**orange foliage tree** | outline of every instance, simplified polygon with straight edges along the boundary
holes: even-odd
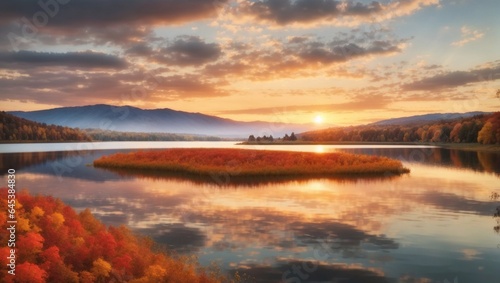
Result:
[[[497,112],[492,115],[486,122],[482,129],[479,131],[478,136],[478,142],[484,144],[499,144],[500,142],[500,112]]]

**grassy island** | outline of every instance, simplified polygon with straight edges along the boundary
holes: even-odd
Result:
[[[408,173],[409,169],[405,168],[400,161],[384,157],[351,154],[345,153],[321,153],[257,150],[235,149],[191,149],[181,149],[154,151],[141,151],[130,153],[120,153],[102,157],[94,161],[94,166],[113,169],[130,169],[135,170],[185,174],[199,176],[211,176],[225,172],[232,176],[239,177],[287,177],[326,176],[337,177],[348,176],[400,174]]]

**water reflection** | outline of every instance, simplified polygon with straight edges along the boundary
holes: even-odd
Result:
[[[6,171],[10,168],[15,168],[20,169],[41,164],[46,164],[49,162],[62,159],[66,157],[75,156],[82,156],[90,153],[87,152],[68,151],[62,152],[33,152],[11,153],[6,153],[0,154],[0,169],[3,174]]]
[[[461,151],[461,150],[438,148],[362,148],[360,149],[339,149],[339,151],[361,154],[381,155],[402,160],[411,163],[420,163],[439,166],[445,166],[455,168],[471,169],[475,171],[500,174],[500,153],[492,152]]]
[[[254,277],[256,282],[293,282],[294,277],[306,282],[442,282],[456,278],[461,282],[495,282],[498,278],[498,269],[500,250],[496,248],[498,237],[492,230],[492,215],[498,204],[488,199],[492,192],[500,193],[497,160],[485,156],[491,167],[483,166],[477,154],[476,159],[458,168],[448,162],[454,154],[434,153],[422,161],[409,163],[412,172],[408,175],[390,179],[342,181],[319,178],[307,180],[288,180],[284,182],[266,182],[251,186],[219,186],[215,184],[175,178],[139,177],[124,176],[84,165],[111,151],[94,151],[81,154],[80,165],[71,167],[70,162],[76,156],[62,155],[55,159],[50,153],[44,162],[20,162],[17,177],[19,188],[27,188],[33,193],[53,195],[79,210],[89,207],[107,225],[126,225],[177,252],[195,254],[204,265],[216,260],[228,272],[240,271]],[[407,158],[416,155],[403,149],[392,150],[383,153]],[[57,163],[69,166],[73,170],[59,175],[52,168]],[[466,162],[474,155],[466,155],[459,162]],[[5,183],[5,176],[1,176],[0,181]]]
[[[138,176],[157,178],[188,179],[197,183],[206,182],[231,185],[233,183],[237,185],[247,184],[286,181],[291,179],[286,177],[267,178],[261,179],[252,178],[246,180],[237,176],[230,175],[226,172],[220,172],[207,179],[194,176],[188,176],[172,174],[168,175],[164,172],[113,170],[100,169],[99,171],[89,168],[94,160],[102,156],[120,152],[130,152],[134,149],[115,149],[110,150],[68,151],[42,152],[0,153],[0,174],[5,175],[8,168],[25,169],[30,172],[36,172],[53,175],[104,181],[108,179],[113,180],[119,178]],[[454,150],[439,148],[422,148],[418,147],[410,148],[371,148],[367,147],[361,148],[336,148],[335,146],[315,145],[308,148],[301,147],[300,150],[306,150],[318,153],[336,151],[348,152],[358,154],[380,155],[401,160],[410,163],[418,163],[442,167],[459,168],[500,175],[500,153],[490,152],[479,152]],[[262,147],[259,149],[278,149],[274,146]],[[346,180],[355,178],[341,178]]]
[[[244,273],[248,275],[252,278],[256,278],[258,282],[268,283],[275,282],[338,282],[357,283],[361,282],[366,283],[381,283],[398,282],[393,279],[387,278],[382,270],[374,269],[367,269],[354,265],[340,264],[318,263],[296,259],[279,260],[277,264],[273,266],[262,264],[252,264],[232,270],[234,272]]]
[[[377,181],[394,179],[400,176],[393,173],[388,172],[382,175],[377,174],[357,176],[356,175],[344,176],[334,176],[328,175],[322,176],[318,175],[314,176],[296,176],[292,175],[288,176],[240,176],[232,172],[224,171],[215,172],[209,176],[194,174],[175,172],[171,172],[148,170],[133,169],[97,168],[97,170],[105,172],[112,172],[117,174],[122,177],[133,177],[148,180],[161,180],[186,181],[198,185],[210,185],[227,188],[231,187],[235,188],[240,187],[257,187],[262,185],[266,185],[282,183],[299,182],[304,183],[312,179],[327,179],[342,183],[343,182],[351,182],[355,183],[361,180],[366,180]]]

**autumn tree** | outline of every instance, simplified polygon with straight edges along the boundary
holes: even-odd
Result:
[[[494,136],[493,129],[493,125],[492,123],[488,121],[483,127],[479,133],[478,136],[478,142],[484,144],[490,144],[494,143],[495,138]]]
[[[17,117],[2,111],[0,114],[0,140],[9,140],[16,141],[20,140],[39,141],[64,141],[68,140],[75,141],[90,141],[91,137],[78,129],[53,125],[47,125],[43,123],[40,123]]]
[[[106,227],[91,214],[89,210],[85,210],[78,214],[70,207],[63,204],[60,200],[45,196],[38,196],[34,197],[25,192],[20,191],[17,195],[16,212],[18,223],[16,250],[18,257],[15,277],[8,274],[4,267],[0,272],[0,282],[27,282],[31,283],[54,282],[75,283],[94,282],[121,282],[146,279],[150,281],[137,281],[141,282],[220,282],[219,278],[207,276],[203,272],[199,272],[199,266],[187,261],[170,258],[166,254],[153,252],[151,240],[135,236],[125,227]],[[0,233],[0,241],[6,242],[9,235],[6,229],[7,189],[0,189],[0,223],[4,223]],[[11,250],[7,247],[0,247],[0,263],[5,266]]]
[[[109,277],[111,270],[111,264],[101,258],[98,258],[98,259],[94,261],[92,267],[91,272],[97,280],[97,282],[104,282],[105,278]]]
[[[500,143],[500,112],[496,112],[490,117],[479,132],[478,135],[478,142],[484,144],[493,144]]]
[[[17,265],[16,269],[15,282],[18,283],[46,283],[47,273],[37,265],[33,263],[27,262],[25,262],[18,265]]]

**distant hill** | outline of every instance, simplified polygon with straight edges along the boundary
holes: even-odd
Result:
[[[0,112],[0,140],[3,141],[89,141],[92,139],[87,134],[77,129],[72,129],[72,128],[53,125],[48,125],[32,121],[14,116],[5,112]]]
[[[8,112],[16,116],[39,122],[83,129],[96,129],[126,132],[145,132],[187,134],[207,135],[225,137],[243,137],[247,138],[249,134],[255,133],[270,134],[278,136],[291,132],[307,131],[311,129],[308,125],[261,122],[241,122],[203,114],[177,111],[168,108],[147,110],[129,106],[122,106],[118,107],[100,104],[91,106],[71,107],[65,107],[46,110],[25,112],[21,111]]]
[[[371,125],[378,125],[382,126],[391,125],[405,125],[423,123],[437,121],[445,121],[457,119],[462,118],[467,118],[479,115],[492,114],[487,112],[483,112],[475,111],[477,112],[457,113],[444,113],[428,114],[412,116],[396,118],[391,119],[383,120],[370,124]]]

